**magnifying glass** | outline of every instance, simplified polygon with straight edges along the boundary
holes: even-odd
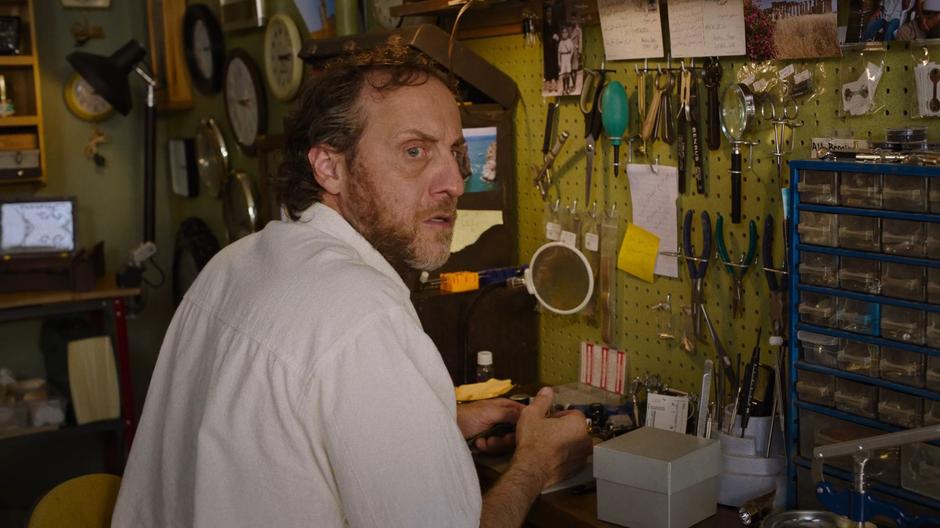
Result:
[[[585,307],[592,297],[594,282],[593,274],[589,262],[584,254],[576,248],[560,242],[550,242],[537,249],[532,258],[523,278],[527,291],[536,297],[543,306],[554,313],[565,315],[576,313]]]
[[[720,118],[722,131],[732,145],[731,171],[732,195],[732,205],[731,218],[733,223],[741,223],[741,199],[742,159],[741,146],[750,143],[743,141],[744,135],[748,130],[755,117],[756,111],[755,97],[747,85],[739,83],[730,85],[723,95]]]

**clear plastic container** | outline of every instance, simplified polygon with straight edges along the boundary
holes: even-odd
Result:
[[[909,300],[922,302],[926,300],[926,271],[924,267],[885,261],[882,265],[881,284],[881,293],[886,296]]]
[[[809,244],[832,247],[837,247],[838,222],[839,216],[834,214],[810,212],[800,212],[799,221],[797,228],[801,242],[805,244]]]
[[[841,266],[838,273],[839,277],[839,286],[844,289],[866,293],[876,294],[880,293],[881,288],[880,279],[880,271],[881,263],[877,260],[849,257],[841,257]]]
[[[900,466],[901,486],[910,491],[929,497],[936,500],[940,500],[940,447],[924,443],[908,444],[901,447],[901,461]]]
[[[940,223],[931,223],[926,223],[926,253],[928,258],[935,259],[940,259]]]
[[[926,335],[926,345],[935,348],[940,348],[940,313],[932,312],[928,312],[927,316]],[[940,384],[937,384],[938,390],[940,390]]]
[[[925,335],[926,317],[923,311],[904,308],[888,305],[883,305],[881,311],[881,333],[884,338],[920,345],[925,343]]]
[[[840,298],[838,306],[837,315],[838,327],[841,329],[861,334],[874,335],[878,318],[879,305],[875,303],[871,303],[852,299]]]
[[[892,348],[882,347],[879,365],[880,377],[886,380],[917,387],[924,387],[925,359],[924,354]]]
[[[879,388],[878,413],[878,419],[885,422],[903,427],[913,428],[921,426],[923,416],[923,400],[919,397],[898,392],[883,388]]]
[[[931,390],[940,391],[940,356],[928,356],[926,359],[926,371],[925,375],[926,387]]]
[[[882,193],[883,201],[882,205],[884,209],[915,212],[927,212],[928,198],[927,179],[922,176],[884,175]]]
[[[927,273],[927,299],[929,303],[936,304],[940,304],[940,268],[928,268]]]
[[[840,410],[860,416],[873,419],[877,418],[877,387],[863,383],[859,383],[841,378],[837,378],[834,397],[835,407]]]
[[[811,324],[835,328],[836,302],[835,297],[808,292],[802,292],[800,298],[800,302],[798,309],[801,321]]]
[[[837,355],[838,368],[847,372],[864,375],[872,377],[877,377],[879,364],[880,351],[879,346],[852,340],[844,340],[844,345]]]
[[[837,177],[838,173],[833,171],[820,171],[804,170],[801,174],[800,180],[797,185],[800,201],[804,203],[808,203],[830,205],[838,205],[837,192]]]
[[[801,409],[799,413],[800,435],[800,455],[811,460],[813,449],[820,446],[884,434],[883,430],[866,427],[853,423]],[[866,474],[879,481],[894,485],[899,485],[899,465],[900,451],[897,447],[883,450],[876,450],[866,467]],[[826,459],[826,465],[851,472],[853,463],[851,456]]]
[[[804,283],[809,284],[826,287],[838,287],[839,256],[805,251],[800,254],[801,261],[799,265],[800,281]]]
[[[882,222],[882,251],[887,254],[918,257],[926,256],[926,225],[922,222],[884,218]]]
[[[802,370],[798,370],[798,379],[796,383],[796,389],[800,400],[803,401],[831,407],[833,403],[835,381],[833,376]]]
[[[882,208],[882,174],[862,173],[842,172],[840,176],[839,197],[840,205],[849,207],[870,208]]]
[[[846,215],[842,215],[838,221],[838,245],[842,248],[877,252],[881,250],[881,231],[880,218]]]
[[[801,344],[804,360],[807,362],[835,368],[837,367],[837,355],[841,347],[841,340],[837,337],[814,333],[806,331],[799,331],[797,337]]]
[[[928,196],[929,208],[930,212],[936,213],[940,212],[940,178],[934,177],[929,177],[928,187],[929,191]]]
[[[925,405],[924,414],[924,425],[926,426],[940,424],[940,401],[936,400],[925,400],[924,405]]]

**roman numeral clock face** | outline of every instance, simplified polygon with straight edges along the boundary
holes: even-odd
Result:
[[[265,74],[272,94],[278,99],[284,101],[290,100],[296,95],[301,83],[303,72],[303,64],[298,55],[302,44],[298,28],[291,18],[282,14],[272,16],[265,31],[264,47]]]
[[[232,51],[225,70],[224,85],[225,106],[229,124],[240,147],[245,154],[254,155],[258,136],[265,133],[267,117],[265,93],[261,83],[259,70],[255,62],[244,50],[236,49]]]

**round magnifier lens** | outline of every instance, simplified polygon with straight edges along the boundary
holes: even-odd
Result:
[[[738,84],[729,87],[725,92],[722,99],[721,112],[721,125],[723,133],[732,141],[740,141],[746,126],[747,114],[745,95]]]
[[[527,273],[530,290],[547,309],[560,314],[570,314],[581,310],[590,299],[593,292],[593,273],[585,256],[579,250],[558,242],[554,242],[543,245],[534,254]]]

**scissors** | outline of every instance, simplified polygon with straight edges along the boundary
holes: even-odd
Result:
[[[584,78],[579,103],[579,108],[585,118],[585,148],[586,164],[585,187],[585,203],[589,203],[590,199],[594,157],[596,152],[596,142],[602,132],[602,120],[600,99],[604,89],[606,71],[603,66],[598,70],[584,70]]]
[[[800,109],[795,99],[791,98],[781,103],[780,108],[781,112],[778,115],[778,108],[772,100],[766,100],[761,103],[760,110],[762,118],[769,121],[773,124],[775,148],[774,154],[777,171],[777,181],[781,183],[782,173],[782,159],[785,153],[782,148],[782,144],[785,140],[785,129],[789,128],[791,132],[790,142],[792,147],[795,140],[795,129],[804,125],[802,120],[797,121]]]

